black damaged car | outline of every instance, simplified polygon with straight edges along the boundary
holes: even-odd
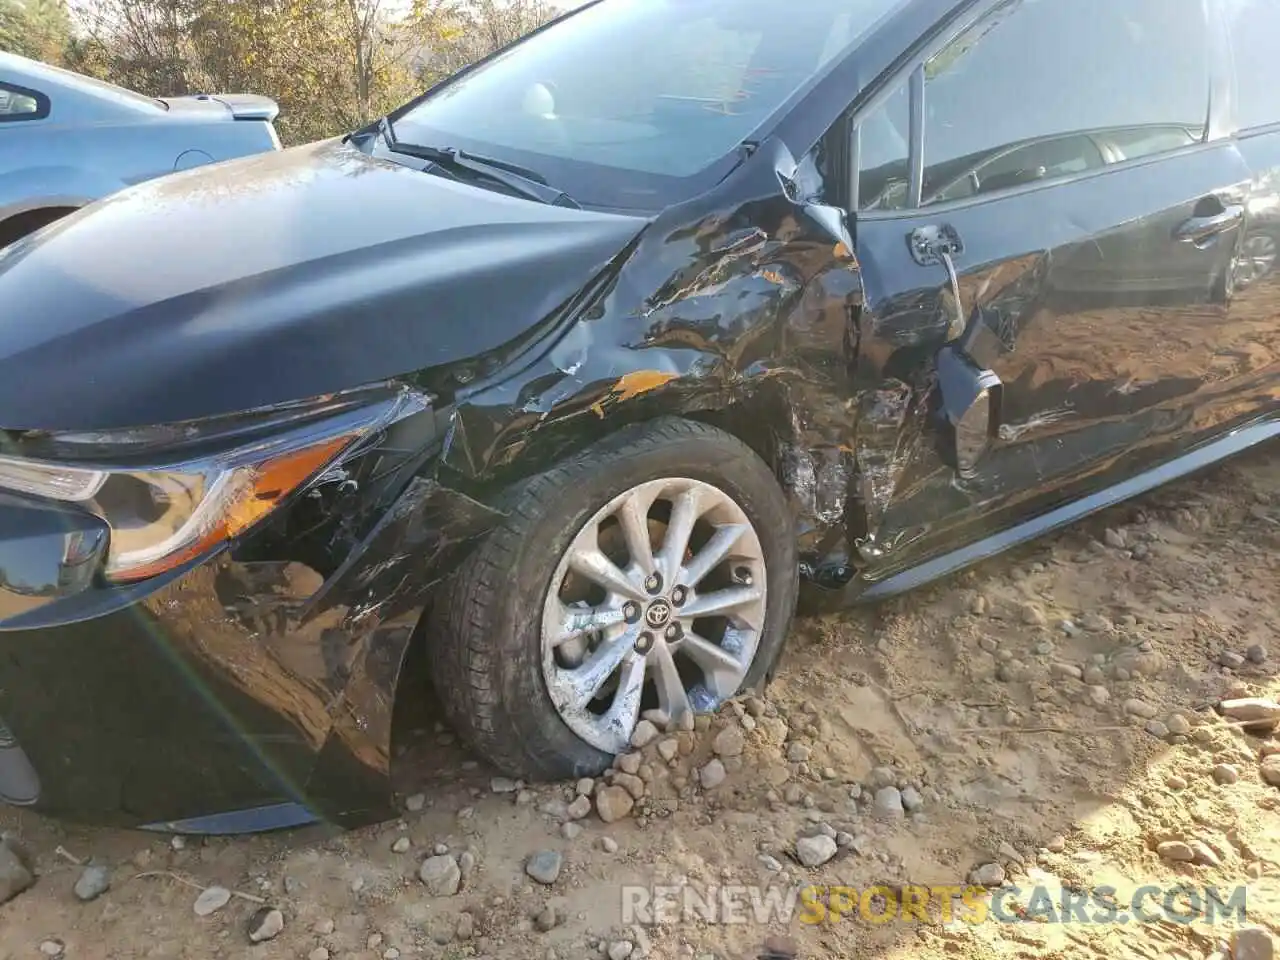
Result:
[[[73,818],[186,831],[244,831],[321,820],[348,826],[388,815],[393,703],[434,697],[474,749],[513,777],[566,777],[599,772],[645,722],[677,725],[770,677],[802,590],[818,602],[886,598],[1280,433],[1280,277],[1255,265],[1280,170],[1280,7],[1266,0],[807,0],[780,10],[772,0],[602,0],[570,14],[349,137],[164,178],[91,206],[0,254],[0,798]],[[421,649],[430,678],[401,667]]]

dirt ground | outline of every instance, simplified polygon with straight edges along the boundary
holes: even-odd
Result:
[[[403,820],[343,835],[316,829],[248,839],[186,839],[68,827],[15,811],[0,812],[0,823],[34,860],[37,884],[0,908],[0,959],[63,955],[72,958],[555,958],[960,957],[1208,958],[1227,948],[1240,921],[1053,923],[1033,900],[1038,885],[1058,904],[1066,891],[1110,885],[1124,910],[1137,887],[1247,888],[1247,925],[1257,928],[1235,946],[1237,960],[1268,958],[1269,934],[1280,936],[1280,794],[1261,774],[1268,743],[1214,711],[1223,697],[1280,697],[1280,450],[1273,446],[1128,504],[913,595],[877,607],[798,624],[777,680],[763,700],[743,700],[693,731],[663,736],[623,763],[601,803],[626,808],[632,790],[643,795],[627,815],[608,825],[579,801],[575,784],[530,787],[503,782],[467,758],[443,727],[424,724],[405,757],[411,770]],[[881,889],[867,904],[881,913],[909,886],[963,885],[970,878],[1023,891],[1002,897],[1003,914],[1026,922],[946,920],[935,897],[924,922],[851,915],[815,924],[742,910],[624,924],[624,886],[684,885],[696,891],[826,884]],[[73,891],[83,872],[71,858],[105,866],[109,889],[85,903]],[[251,946],[246,929],[264,907],[280,910],[284,927],[272,940]],[[229,902],[203,917],[193,909],[201,888],[215,885],[234,892]],[[541,883],[525,868],[539,850],[547,870]],[[810,869],[796,858],[798,839],[807,856],[827,861]],[[1163,892],[1148,902],[1158,916]]]

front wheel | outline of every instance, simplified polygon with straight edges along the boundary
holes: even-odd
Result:
[[[785,499],[769,467],[744,443],[716,428],[688,420],[665,420],[624,429],[513,490],[505,520],[464,563],[437,603],[430,632],[434,682],[451,721],[472,746],[508,774],[538,779],[580,776],[597,772],[625,750],[642,718],[668,726],[687,714],[712,710],[735,693],[762,684],[781,650],[794,611],[798,572],[794,527]]]

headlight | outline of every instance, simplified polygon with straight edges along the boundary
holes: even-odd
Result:
[[[40,497],[79,504],[101,517],[111,529],[105,575],[115,581],[135,581],[167,571],[248,530],[362,438],[406,414],[426,408],[426,402],[413,393],[401,392],[364,405],[338,402],[332,397],[289,408],[286,418],[278,410],[145,431],[50,437],[51,448],[68,451],[79,445],[98,454],[116,448],[127,458],[139,448],[150,449],[155,437],[183,438],[178,447],[214,447],[216,452],[178,459],[161,466],[150,464],[133,466],[71,463],[0,456],[0,488]],[[234,439],[232,449],[219,449],[228,435]]]

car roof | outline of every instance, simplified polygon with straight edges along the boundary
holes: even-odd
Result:
[[[0,52],[0,80],[35,89],[53,98],[70,98],[71,102],[59,106],[74,107],[75,114],[87,109],[100,112],[104,109],[112,113],[136,115],[140,113],[151,115],[164,112],[166,108],[163,102],[106,82],[11,53]]]

